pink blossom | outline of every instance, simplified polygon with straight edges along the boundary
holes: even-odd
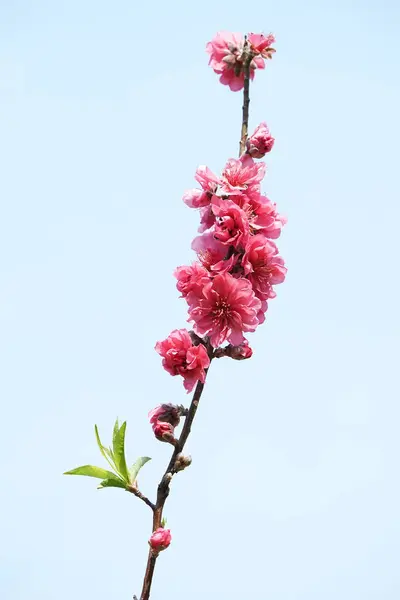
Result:
[[[228,64],[225,69],[220,75],[219,82],[224,85],[228,85],[231,91],[239,91],[243,89],[244,85],[244,73],[241,66],[236,70]],[[250,70],[250,80],[254,79],[254,70]],[[240,65],[239,60],[234,63]]]
[[[275,297],[275,293],[272,286],[283,282],[285,278],[286,272],[283,259],[278,254],[278,250],[276,246],[272,241],[268,240],[262,235],[256,235],[250,238],[246,246],[244,255],[242,261],[244,272],[250,282],[257,297],[262,300]]]
[[[172,538],[170,530],[160,527],[154,531],[151,536],[149,540],[149,544],[153,551],[158,554],[161,551],[165,550],[170,544]]]
[[[189,316],[195,323],[195,330],[200,335],[209,335],[211,344],[216,348],[227,340],[234,345],[239,345],[244,341],[243,332],[255,330],[258,324],[257,314],[261,306],[260,300],[256,298],[249,282],[245,279],[238,279],[227,273],[216,275],[214,279],[202,289],[201,294],[190,293],[187,298],[189,305]]]
[[[214,225],[215,221],[215,216],[212,210],[212,209],[211,205],[205,207],[200,209],[200,216],[201,214],[200,225],[198,229],[200,233],[205,231],[209,229]]]
[[[191,208],[202,208],[208,206],[210,203],[212,195],[217,191],[219,180],[211,171],[208,167],[201,165],[196,171],[195,178],[201,186],[203,190],[195,189],[191,189],[186,191],[183,197],[183,201]]]
[[[206,46],[206,52],[210,55],[209,64],[215,71],[217,73],[222,73],[231,60],[233,62],[239,57],[240,57],[243,50],[244,39],[241,33],[233,33],[224,31],[220,31],[216,35]]]
[[[232,91],[237,91],[243,88],[244,80],[242,69],[242,55],[244,40],[242,35],[228,32],[221,31],[217,33],[215,37],[206,45],[206,52],[210,55],[209,64],[215,72],[220,75],[220,82],[229,86]]]
[[[153,432],[156,438],[160,441],[171,443],[175,442],[174,441],[174,429],[173,425],[167,422],[159,421],[155,421],[152,425]]]
[[[221,177],[221,192],[230,195],[241,195],[246,194],[247,196],[258,195],[260,190],[260,183],[265,174],[266,168],[265,163],[255,163],[253,159],[248,155],[244,155],[239,159],[229,159],[226,164]]]
[[[276,41],[274,35],[270,34],[266,37],[262,34],[257,34],[251,33],[248,35],[248,39],[252,52],[259,54],[263,57],[267,59],[271,59],[275,49],[270,46]]]
[[[210,280],[210,276],[206,268],[199,262],[196,262],[189,266],[180,266],[175,269],[174,274],[177,280],[177,284],[176,286],[182,297],[186,297],[188,293],[204,286]]]
[[[151,424],[154,425],[158,421],[169,423],[174,427],[178,426],[180,421],[180,414],[179,410],[177,406],[170,403],[165,403],[159,405],[150,411],[148,415]]]
[[[232,91],[238,91],[244,88],[243,54],[244,39],[241,34],[226,32],[218,32],[214,38],[206,45],[206,50],[210,56],[209,65],[213,68],[214,72],[220,75],[220,82],[225,85],[228,85]],[[254,80],[254,72],[256,68],[264,68],[264,61],[261,56],[257,56],[250,62],[250,78]]]
[[[210,361],[205,347],[201,344],[194,346],[188,331],[185,329],[173,330],[166,340],[157,343],[155,347],[156,351],[163,357],[162,365],[172,376],[181,375],[184,379],[184,386],[188,393],[192,390],[197,381],[205,382],[205,370],[209,367]],[[195,293],[191,292],[190,296]]]
[[[214,194],[219,184],[219,180],[217,176],[207,167],[201,164],[196,171],[195,178],[205,192],[209,192],[210,194]]]
[[[263,324],[265,321],[265,314],[268,308],[268,304],[266,300],[262,300],[260,309],[257,314],[257,318],[259,322],[259,325]]]
[[[198,257],[202,264],[206,269],[215,273],[220,272],[220,273],[230,271],[233,267],[237,260],[237,256],[233,255],[227,259],[228,250],[226,246],[216,239],[213,232],[208,232],[195,238],[192,243],[192,249],[197,253]]]
[[[253,194],[250,198],[246,195],[238,196],[234,196],[234,200],[243,210],[246,214],[249,222],[250,230],[251,234],[261,233],[267,237],[273,239],[277,239],[280,235],[282,227],[286,224],[287,220],[276,211],[276,205],[269,199],[265,196],[258,194]]]
[[[217,240],[226,245],[236,248],[242,247],[246,244],[249,233],[249,224],[246,213],[232,200],[225,200],[213,195],[212,204],[212,209],[216,219],[214,235]]]
[[[198,189],[194,188],[186,191],[183,196],[183,200],[185,204],[191,208],[201,208],[210,205],[210,197],[208,193]]]
[[[257,127],[252,135],[248,138],[247,143],[247,152],[251,157],[256,158],[262,158],[266,153],[270,152],[274,144],[274,138],[270,134],[269,130],[265,122],[263,122]]]

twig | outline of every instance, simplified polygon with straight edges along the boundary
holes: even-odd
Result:
[[[241,136],[239,156],[243,154],[245,150],[248,134],[249,109],[250,99],[249,91],[250,83],[250,67],[253,56],[249,48],[247,40],[246,39],[243,51],[243,62],[244,84],[243,95],[242,118]]]
[[[161,526],[163,509],[170,490],[170,482],[174,473],[176,472],[175,467],[176,458],[182,451],[191,431],[191,427],[196,414],[199,402],[205,385],[199,381],[197,384],[183,428],[165,472],[158,486],[157,499],[153,515],[153,532]],[[140,600],[149,600],[151,587],[157,557],[150,548],[143,584]],[[208,350],[210,357],[210,361],[212,358],[212,350],[209,346]],[[208,369],[207,368],[206,373],[207,376]]]
[[[156,507],[154,503],[152,502],[145,496],[134,486],[128,486],[127,490],[139,498],[154,511]]]

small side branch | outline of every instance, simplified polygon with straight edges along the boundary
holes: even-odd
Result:
[[[249,108],[250,100],[249,90],[250,86],[250,76],[251,62],[253,57],[249,48],[247,40],[246,39],[243,54],[243,62],[244,84],[243,94],[242,117],[241,135],[239,156],[241,156],[245,151],[248,134]]]
[[[126,489],[140,499],[147,505],[151,508],[154,513],[156,507],[154,503],[152,502],[145,496],[135,487],[134,486],[130,486]]]

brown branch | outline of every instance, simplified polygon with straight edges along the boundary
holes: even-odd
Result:
[[[143,586],[141,595],[140,600],[149,600],[151,587],[157,556],[150,550],[144,578]]]
[[[199,381],[197,384],[185,421],[181,434],[176,444],[171,458],[164,474],[158,486],[157,499],[153,514],[153,525],[152,532],[161,527],[162,515],[165,503],[170,491],[170,484],[172,477],[177,471],[175,465],[177,457],[182,451],[190,434],[193,421],[195,417],[200,399],[205,385]],[[150,548],[143,584],[140,600],[148,600],[150,596],[151,587],[157,556]],[[212,349],[209,345],[208,350],[211,361],[212,359]],[[208,368],[205,372],[207,376]]]
[[[240,145],[239,158],[245,151],[248,134],[249,109],[250,99],[249,91],[250,83],[250,75],[251,63],[253,56],[249,48],[248,43],[246,39],[243,51],[243,62],[244,84],[243,94],[242,117],[242,121]]]
[[[130,486],[126,489],[140,499],[154,511],[156,507],[154,503],[152,502],[145,496],[134,486]]]

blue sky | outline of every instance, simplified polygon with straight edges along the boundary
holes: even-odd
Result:
[[[400,85],[398,28],[400,9],[396,2],[263,2],[147,3],[88,1],[1,0],[0,7],[0,361],[1,437],[0,596],[6,600],[123,599],[140,593],[150,527],[150,511],[136,499],[118,490],[97,491],[95,480],[63,477],[62,471],[87,462],[101,464],[92,429],[96,421],[106,441],[116,416],[128,420],[128,456],[152,455],[141,479],[142,489],[151,496],[169,456],[168,447],[153,440],[146,412],[160,402],[186,402],[182,383],[163,372],[153,344],[175,328],[185,326],[185,306],[175,290],[172,270],[191,259],[190,243],[196,232],[197,215],[180,202],[185,189],[194,185],[194,169],[203,163],[218,173],[227,158],[237,155],[242,97],[221,86],[207,64],[204,45],[218,30],[275,32],[278,52],[252,87],[251,128],[266,119],[277,141],[269,160],[265,190],[290,220],[279,243],[290,272],[270,307],[266,324],[253,336],[254,358],[243,363],[222,360],[213,365],[188,449],[194,465],[175,479],[166,511],[174,542],[158,561],[153,598],[254,600],[396,600],[400,597],[399,542],[398,421],[399,286],[397,277],[399,204],[398,164]]]

